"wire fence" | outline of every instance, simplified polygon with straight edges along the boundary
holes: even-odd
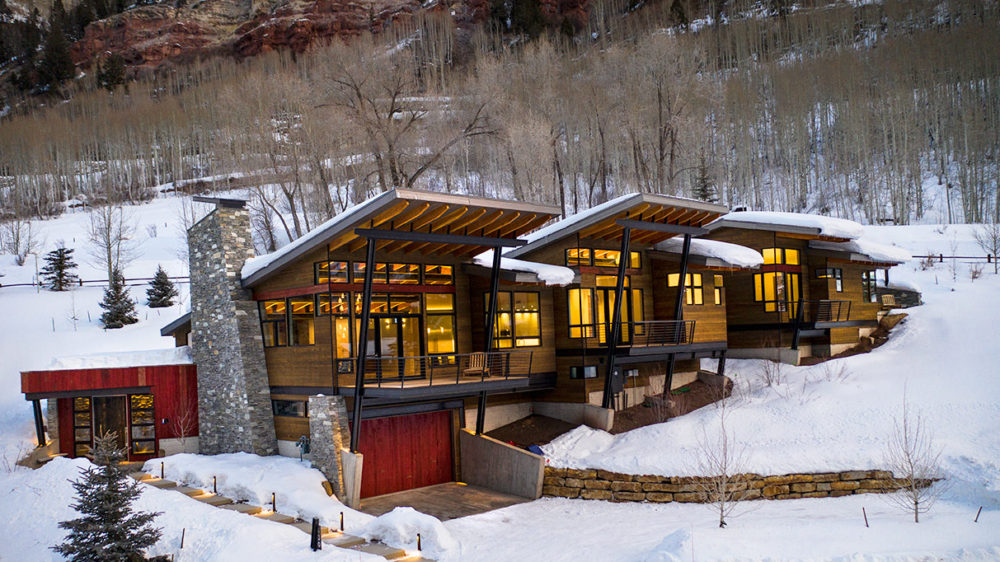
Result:
[[[126,278],[125,281],[126,286],[142,286],[153,280],[153,277],[139,277],[137,278]],[[91,285],[105,285],[109,283],[109,280],[105,279],[85,280],[81,279],[73,283],[78,286]],[[21,283],[5,284],[0,281],[0,288],[21,287],[37,287],[39,285],[36,279],[29,283]],[[171,281],[177,283],[190,283],[190,276],[167,276]],[[44,282],[41,287],[45,287]]]

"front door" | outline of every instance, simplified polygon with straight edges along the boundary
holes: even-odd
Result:
[[[381,315],[372,317],[369,324],[367,355],[374,359],[374,373],[370,369],[367,375],[374,376],[376,380],[395,379],[421,376],[420,356],[421,352],[421,318],[415,315]]]
[[[98,437],[109,431],[116,433],[116,446],[121,449],[126,449],[127,440],[126,407],[126,396],[110,396],[106,397],[93,397],[93,424],[94,436]]]

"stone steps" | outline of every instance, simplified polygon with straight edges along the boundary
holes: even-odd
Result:
[[[156,477],[144,472],[136,471],[128,475],[136,481],[161,489],[175,491],[196,500],[218,508],[246,514],[272,522],[289,525],[302,531],[307,534],[311,534],[312,530],[311,522],[301,521],[291,516],[277,512],[265,511],[262,507],[243,503],[235,503],[233,499],[207,492],[203,489],[179,485],[173,481]],[[388,560],[403,560],[417,562],[427,560],[417,555],[407,556],[407,551],[376,542],[369,542],[362,538],[320,526],[320,532],[323,543],[333,546],[381,556]]]

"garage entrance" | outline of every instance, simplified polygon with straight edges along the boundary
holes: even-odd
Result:
[[[366,498],[453,481],[452,411],[447,410],[417,414],[363,419],[358,448],[364,457],[362,473],[361,497]]]

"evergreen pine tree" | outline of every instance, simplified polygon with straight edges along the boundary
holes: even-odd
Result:
[[[75,76],[75,66],[70,55],[69,42],[62,27],[57,20],[53,19],[49,32],[46,38],[40,63],[39,72],[41,76],[42,82],[50,86],[54,86]]]
[[[707,202],[712,203],[717,202],[715,191],[704,155],[700,157],[698,168],[696,168],[696,175],[694,179],[693,192],[695,198]]]
[[[74,282],[78,281],[78,277],[71,271],[78,266],[72,259],[73,249],[66,248],[61,241],[58,248],[48,253],[45,258],[46,265],[40,272],[46,283],[49,288],[54,291],[66,291]]]
[[[177,297],[178,293],[173,284],[160,265],[157,270],[147,292],[147,304],[152,308],[168,307],[173,305],[173,299]]]
[[[123,276],[119,270],[115,269],[99,306],[106,311],[101,315],[101,321],[105,328],[116,329],[137,322],[135,303],[130,296]]]
[[[124,450],[117,447],[118,435],[113,432],[107,432],[95,438],[94,456],[97,467],[88,467],[82,474],[82,479],[72,482],[76,495],[76,502],[71,506],[81,514],[79,518],[59,523],[60,527],[70,531],[64,542],[51,549],[73,561],[118,561],[145,560],[144,551],[161,539],[161,530],[152,526],[153,521],[160,513],[134,512],[131,503],[142,494],[139,483],[131,480],[119,466],[124,457]]]
[[[55,0],[52,4],[49,16],[49,20],[50,28],[57,25],[64,33],[68,32],[70,28],[68,15],[62,0]]]
[[[97,80],[99,84],[109,91],[113,91],[115,87],[125,82],[125,70],[124,59],[121,55],[113,54],[105,60],[103,67],[98,60],[97,71]]]

